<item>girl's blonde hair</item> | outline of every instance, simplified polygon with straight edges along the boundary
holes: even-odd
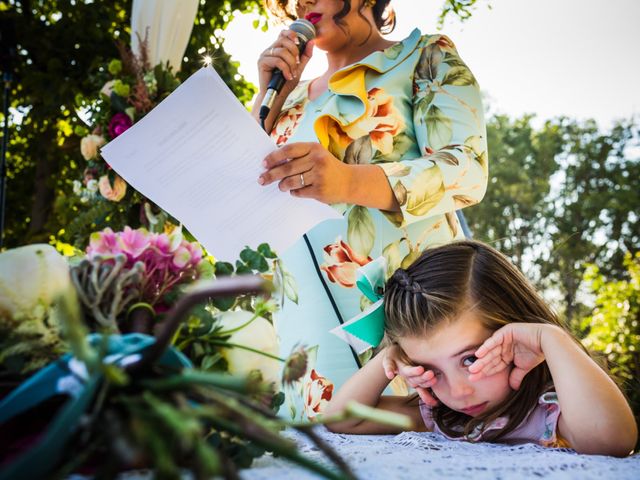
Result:
[[[409,268],[396,271],[387,283],[385,291],[385,329],[389,342],[402,337],[428,335],[433,328],[445,321],[455,321],[464,310],[473,309],[480,317],[489,330],[494,331],[506,324],[514,322],[553,324],[567,330],[525,277],[506,257],[488,245],[473,241],[461,241],[426,250]],[[526,375],[519,389],[515,391],[500,405],[474,418],[453,410],[442,404],[433,408],[433,418],[442,431],[452,437],[466,436],[478,429],[482,430],[499,416],[509,416],[508,422],[503,429],[487,431],[483,436],[484,440],[496,441],[515,429],[536,405],[540,396],[553,387],[551,374],[544,361]]]

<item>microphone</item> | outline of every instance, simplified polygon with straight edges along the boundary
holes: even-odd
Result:
[[[261,105],[259,113],[259,117],[264,126],[264,122],[270,111],[277,96],[285,83],[285,79],[281,70],[276,68],[268,85],[267,91]],[[307,43],[316,37],[316,31],[314,26],[310,21],[299,18],[290,25],[289,29],[296,33],[299,43],[298,47],[300,54],[304,52]]]

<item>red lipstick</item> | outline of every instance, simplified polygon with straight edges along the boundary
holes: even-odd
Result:
[[[305,16],[305,19],[315,25],[317,23],[321,20],[322,16],[322,14],[315,12],[311,12]]]

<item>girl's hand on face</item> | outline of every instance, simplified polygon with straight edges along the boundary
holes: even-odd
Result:
[[[283,72],[286,82],[280,94],[288,95],[298,83],[302,72],[312,56],[313,48],[313,41],[308,42],[303,53],[299,54],[298,39],[296,33],[291,30],[283,30],[274,43],[261,54],[258,60],[259,86],[261,92],[265,92],[276,68]]]
[[[299,142],[288,144],[266,156],[263,162],[263,167],[267,170],[260,175],[258,182],[262,185],[268,185],[274,182],[279,182],[278,186],[281,191],[288,192],[295,197],[312,198],[327,204],[345,202],[347,198],[351,181],[352,167],[340,161],[319,144]]]
[[[477,359],[469,368],[470,375],[469,379],[473,381],[493,375],[512,366],[509,381],[511,388],[518,390],[526,374],[545,360],[544,354],[541,347],[541,338],[545,325],[533,323],[510,323],[500,328],[479,347],[475,354]]]
[[[385,349],[383,359],[383,368],[388,379],[391,380],[397,375],[403,377],[412,388],[414,388],[424,403],[430,406],[435,406],[440,402],[430,393],[429,389],[438,382],[433,370],[426,370],[421,366],[412,366],[407,362],[403,351],[397,344],[393,344]]]

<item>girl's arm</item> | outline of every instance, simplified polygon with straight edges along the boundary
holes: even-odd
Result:
[[[616,384],[576,343],[569,335],[560,328],[545,325],[541,337],[541,347],[553,378],[561,409],[558,426],[558,433],[568,441],[575,450],[581,453],[627,456],[636,444],[638,432],[632,410]]]
[[[340,413],[350,401],[354,400],[365,405],[407,415],[412,419],[414,431],[425,431],[426,429],[419,410],[417,399],[413,400],[409,397],[401,396],[381,396],[390,381],[386,376],[383,367],[384,356],[386,352],[383,350],[367,363],[346,382],[333,398],[324,413],[326,417]],[[353,419],[326,425],[329,430],[338,433],[367,434],[393,434],[402,432],[398,428],[379,424],[366,420]]]
[[[558,424],[558,433],[569,442],[572,448],[581,453],[621,456],[628,455],[635,445],[638,433],[632,411],[622,393],[610,377],[593,360],[566,331],[554,325],[525,323],[511,323],[496,331],[475,353],[479,360],[469,367],[472,380],[492,375],[508,367],[512,367],[509,379],[512,388],[518,389],[525,375],[545,360],[551,373],[560,405],[561,413]]]

